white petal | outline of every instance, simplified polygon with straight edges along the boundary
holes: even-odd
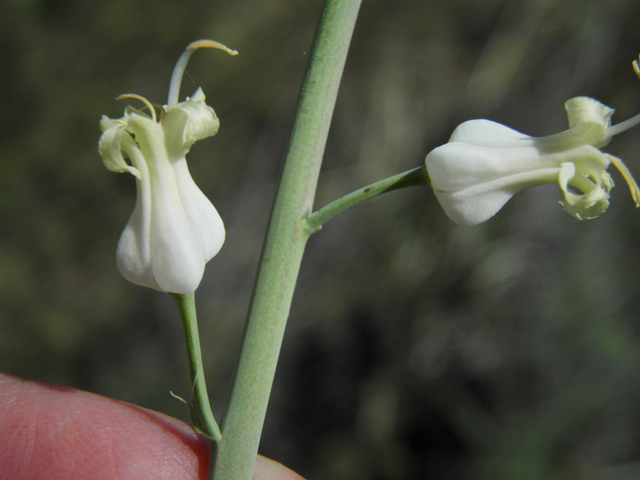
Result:
[[[183,157],[173,163],[176,180],[183,208],[192,230],[200,244],[205,262],[207,262],[219,252],[225,240],[225,231],[222,219],[213,205],[197,186],[193,180],[188,169],[186,159]]]
[[[556,159],[557,155],[550,155],[542,156],[536,147],[508,148],[501,148],[477,146],[464,143],[454,142],[440,146],[428,154],[425,161],[430,179],[434,189],[445,191],[453,191],[504,177],[546,168],[559,167],[561,162]]]
[[[483,222],[494,216],[514,195],[523,189],[538,185],[557,182],[560,168],[546,168],[502,177],[454,191],[443,191],[434,189],[435,196],[449,218],[458,224],[472,226]]]
[[[200,245],[193,233],[180,205],[176,205],[172,202],[159,202],[160,195],[154,195],[152,200],[151,251],[153,277],[161,290],[167,292],[183,294],[193,293],[197,288],[204,272],[205,262],[202,256]]]
[[[136,206],[132,215],[119,240],[116,253],[117,265],[118,269],[125,279],[135,284],[158,290],[162,290],[158,285],[153,276],[153,269],[150,257],[150,238],[149,234],[144,234],[144,229],[142,226],[147,219],[142,213],[140,209]]]
[[[161,290],[154,279],[151,258],[151,240],[150,236],[151,224],[151,196],[149,175],[146,162],[139,150],[134,150],[131,154],[133,162],[139,166],[141,175],[137,182],[137,190],[136,205],[127,225],[124,230],[118,243],[116,255],[118,269],[123,276],[132,283],[154,289]]]
[[[148,194],[140,194],[133,214],[120,242],[118,252],[118,264],[124,276],[132,282],[158,289],[167,292],[186,294],[193,293],[199,284],[203,274],[205,262],[199,240],[195,236],[187,219],[180,197],[173,167],[167,156],[162,128],[150,119],[139,115],[131,114],[128,127],[135,135],[140,148],[140,157],[133,155],[132,161],[143,163],[148,167]],[[143,187],[147,184],[145,175],[138,187]]]
[[[508,147],[533,145],[533,138],[496,122],[484,119],[478,119],[465,122],[458,126],[453,132],[449,142],[458,142],[480,146],[503,148]]]

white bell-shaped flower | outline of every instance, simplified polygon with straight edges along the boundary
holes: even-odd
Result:
[[[126,279],[136,284],[167,292],[183,294],[193,293],[200,283],[206,262],[218,253],[224,241],[225,232],[222,220],[214,207],[193,181],[188,169],[185,156],[195,141],[214,135],[220,124],[215,113],[205,102],[205,95],[199,88],[193,97],[166,110],[161,121],[156,121],[154,109],[150,104],[151,116],[128,106],[122,119],[114,120],[103,117],[100,123],[103,132],[99,144],[99,151],[106,167],[111,171],[132,173],[137,178],[137,197],[135,209],[120,239],[117,249],[117,262],[119,270]],[[125,160],[125,156],[130,160],[131,166]]]
[[[205,104],[205,95],[199,87],[192,97],[178,104],[180,86],[187,63],[192,53],[199,48],[217,48],[235,56],[237,52],[211,40],[201,40],[191,43],[178,60],[171,79],[167,106],[159,107],[161,116],[158,122],[155,107],[143,97],[133,94],[122,95],[119,99],[134,98],[142,101],[149,110],[148,114],[128,106],[122,118],[113,120],[103,115],[100,125],[103,132],[99,142],[99,152],[107,169],[117,172],[129,172],[137,179],[137,197],[135,209],[119,241],[117,249],[117,265],[123,276],[133,283],[166,292],[180,294],[192,294],[201,281],[206,263],[219,252],[225,238],[224,224],[215,208],[193,181],[187,166],[185,155],[196,141],[215,135],[219,127],[219,121],[213,109]]]
[[[453,133],[448,143],[435,149],[427,155],[425,163],[436,197],[448,216],[456,223],[464,225],[476,225],[494,216],[511,197],[523,189],[543,184],[558,183],[565,198],[560,202],[567,213],[580,220],[595,218],[606,210],[609,204],[609,193],[614,183],[606,170],[612,162],[620,170],[629,186],[637,206],[640,200],[640,192],[632,176],[620,159],[602,152],[597,148],[607,144],[613,135],[635,124],[636,120],[625,125],[610,127],[610,120],[613,110],[591,98],[580,97],[569,100],[565,105],[569,118],[570,130],[546,137],[534,138],[489,120],[471,120],[460,125]]]

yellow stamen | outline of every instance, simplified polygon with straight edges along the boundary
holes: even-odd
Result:
[[[165,108],[165,106],[159,104],[153,103],[155,104],[151,104],[160,111],[160,118],[159,123],[162,123],[167,112]]]
[[[640,189],[632,175],[626,166],[621,159],[609,154],[604,154],[611,162],[620,172],[625,180],[630,190],[633,199],[636,205],[636,207],[640,207]]]
[[[139,95],[135,94],[122,94],[116,98],[116,100],[120,100],[130,98],[136,99],[142,101],[149,110],[153,120],[155,122],[157,121],[156,112],[155,114],[155,109],[151,103],[145,98]]]
[[[205,40],[200,40],[193,42],[186,47],[187,50],[195,50],[201,48],[214,48],[222,50],[229,54],[233,56],[238,55],[238,52],[236,50],[232,50],[220,43],[215,41],[204,39]]]

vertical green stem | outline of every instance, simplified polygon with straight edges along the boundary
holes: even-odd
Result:
[[[305,245],[310,233],[305,218],[311,211],[320,167],[343,68],[361,0],[326,0],[319,24],[302,88],[272,210],[248,317],[243,345],[228,407],[222,426],[223,436],[215,459],[214,476],[215,480],[251,480],[269,397],[295,285]]]
[[[197,321],[194,294],[187,295],[175,294],[170,294],[176,302],[183,324],[187,348],[189,368],[192,382],[192,399],[190,403],[192,421],[196,427],[202,431],[208,438],[212,447],[221,440],[221,433],[212,413],[208,396],[203,368]]]

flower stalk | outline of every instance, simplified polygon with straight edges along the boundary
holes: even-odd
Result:
[[[192,385],[191,400],[185,403],[189,406],[193,425],[208,439],[213,453],[216,445],[221,439],[221,432],[211,410],[205,379],[198,329],[194,294],[187,295],[171,294],[178,308],[183,325],[186,343],[189,369]]]
[[[384,193],[412,186],[430,186],[429,178],[426,169],[424,165],[408,171],[379,181],[355,191],[329,204],[308,216],[307,221],[308,227],[311,233],[320,230],[323,224],[336,216],[366,200],[373,198]]]

